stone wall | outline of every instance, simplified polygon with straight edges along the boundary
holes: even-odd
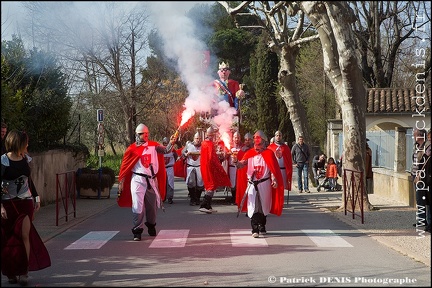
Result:
[[[408,206],[415,207],[415,201],[413,185],[411,179],[411,175],[406,172],[396,172],[388,169],[380,168],[373,168],[373,188],[374,194],[383,197],[389,198],[402,203]]]
[[[52,150],[45,152],[31,154],[32,160],[30,163],[32,171],[31,176],[41,199],[41,206],[51,203],[55,203],[57,187],[57,178],[64,183],[66,173],[72,175],[78,168],[82,168],[86,166],[86,160],[83,154],[78,154],[75,152],[60,150]],[[60,189],[66,190],[60,184],[59,187],[59,191]]]

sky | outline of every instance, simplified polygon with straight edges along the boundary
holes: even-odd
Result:
[[[12,34],[19,32],[18,28],[23,21],[28,21],[28,15],[26,15],[25,9],[22,4],[27,1],[1,1],[1,40],[10,40]],[[175,7],[176,13],[183,15],[195,5],[205,3],[214,3],[209,1],[186,1],[182,2],[176,1],[173,1],[164,3],[169,3],[171,7]],[[76,1],[76,5],[82,5],[83,9],[80,11],[86,12],[90,12],[97,8],[100,3],[103,2],[105,3],[110,1]],[[117,2],[126,7],[132,7],[140,3],[140,1],[126,1],[124,2]],[[158,5],[164,2],[154,1],[145,1],[148,3],[153,3]],[[65,1],[55,1],[58,3],[61,3]]]
[[[208,49],[205,44],[195,37],[198,27],[194,26],[193,21],[186,16],[186,12],[190,10],[196,4],[211,4],[215,2],[203,1],[188,1],[184,2],[172,1],[146,1],[150,12],[150,22],[155,24],[162,33],[164,42],[164,54],[177,63],[177,69],[183,81],[186,85],[189,93],[184,105],[185,110],[182,117],[182,124],[196,113],[205,112],[211,109],[218,111],[217,115],[214,119],[221,132],[228,131],[232,125],[235,111],[227,102],[219,102],[209,96],[214,90],[210,91],[217,69],[208,69],[210,74],[203,73],[201,55]],[[107,2],[73,2],[73,13],[70,12],[70,2],[52,2],[54,9],[58,9],[53,16],[47,16],[46,22],[58,17],[68,17],[72,27],[78,27],[77,23],[81,23],[83,18],[88,20],[93,26],[103,25],[103,21],[99,21],[102,9],[100,5]],[[22,5],[23,1],[1,1],[2,16],[1,29],[1,40],[11,40],[11,34],[19,34],[21,23],[27,23],[31,20]],[[115,3],[128,10],[133,10],[136,5],[142,5],[143,2],[133,1]],[[76,15],[78,10],[81,15]]]

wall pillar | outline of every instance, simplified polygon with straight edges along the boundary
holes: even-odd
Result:
[[[405,171],[406,153],[406,136],[407,128],[403,127],[395,127],[395,150],[394,169],[395,172],[403,172]]]
[[[327,157],[333,157],[337,161],[340,157],[343,151],[339,151],[339,145],[340,147],[339,138],[339,134],[342,133],[342,119],[329,119],[327,123],[327,142],[326,153]]]

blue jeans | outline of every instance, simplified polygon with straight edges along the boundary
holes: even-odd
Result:
[[[328,179],[329,181],[330,189],[333,190],[335,190],[336,186],[336,178],[330,178]]]
[[[299,190],[303,190],[303,185],[304,182],[304,190],[309,190],[308,187],[308,163],[297,163],[297,172],[298,178],[297,176],[298,188]],[[302,177],[303,178],[303,182],[302,184]]]

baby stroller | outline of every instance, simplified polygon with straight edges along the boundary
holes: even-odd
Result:
[[[331,189],[330,182],[328,178],[326,176],[326,170],[324,169],[322,169],[318,175],[317,178],[318,184],[317,188],[317,192],[320,192],[321,188],[327,190],[325,191],[340,191],[342,190],[342,186],[338,183],[336,182],[335,188],[332,190]]]

